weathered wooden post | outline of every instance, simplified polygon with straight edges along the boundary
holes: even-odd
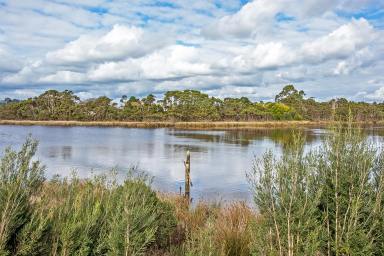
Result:
[[[187,154],[186,161],[184,161],[185,171],[185,197],[187,200],[189,205],[190,199],[190,187],[191,183],[190,176],[190,152],[188,149]]]

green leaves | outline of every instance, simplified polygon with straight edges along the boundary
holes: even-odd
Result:
[[[111,99],[105,96],[82,101],[71,91],[66,90],[62,92],[51,90],[45,92],[39,96],[22,101],[12,100],[7,100],[5,104],[0,104],[0,119],[17,120],[66,120],[89,121],[217,121],[258,121],[281,120],[340,120],[347,121],[349,110],[353,111],[356,121],[378,121],[384,119],[384,104],[357,102],[353,102],[342,98],[324,102],[317,101],[313,98],[304,99],[305,93],[296,89],[293,85],[286,85],[275,98],[275,102],[253,102],[246,97],[218,99],[196,90],[183,90],[167,91],[162,98],[156,101],[156,97],[152,93],[141,99],[134,96],[122,95],[119,105]]]
[[[134,170],[130,170],[130,175],[121,186],[115,181],[111,182],[105,177],[97,177],[87,180],[81,180],[75,176],[63,179],[56,178],[51,181],[44,182],[43,169],[38,162],[31,161],[37,146],[36,142],[28,138],[22,149],[18,152],[7,149],[0,163],[0,255],[129,255],[143,255],[152,247],[160,248],[167,247],[176,224],[173,210],[167,203],[160,201],[155,192],[151,190],[147,184],[148,179],[144,174],[135,175]]]
[[[360,130],[351,126],[345,127],[339,126],[332,129],[320,147],[315,151],[304,154],[302,136],[295,136],[289,147],[284,148],[281,158],[276,159],[271,152],[267,152],[262,159],[256,161],[253,171],[248,175],[253,188],[255,203],[263,217],[262,225],[256,228],[254,232],[259,232],[253,246],[255,253],[271,255],[381,255],[383,248],[383,220],[384,172],[383,151],[374,147],[362,134]]]
[[[37,162],[32,162],[32,158],[36,152],[37,146],[37,142],[33,140],[29,137],[18,153],[7,148],[0,163],[0,250],[1,254],[12,254],[14,249],[12,245],[17,243],[17,232],[25,226],[30,219],[32,208],[32,204],[31,199],[35,197],[40,190],[44,180],[43,173],[44,168]]]

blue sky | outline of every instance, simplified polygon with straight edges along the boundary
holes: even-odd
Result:
[[[311,96],[321,100],[339,97],[362,101],[384,101],[384,1],[378,0],[256,0],[252,1],[238,0],[176,0],[172,1],[138,0],[125,1],[121,0],[0,0],[0,97],[25,98],[35,96],[48,89],[71,89],[84,99],[104,95],[117,99],[123,94],[141,96],[151,93],[160,94],[168,90],[181,89],[197,89],[218,97],[233,97],[246,96],[254,100],[270,100],[287,84],[293,84]]]

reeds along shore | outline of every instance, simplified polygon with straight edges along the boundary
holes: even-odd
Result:
[[[317,150],[308,152],[303,150],[305,140],[300,133],[294,134],[292,142],[284,148],[280,158],[269,152],[254,161],[254,167],[247,174],[254,198],[254,209],[240,202],[229,205],[211,204],[199,202],[193,207],[189,207],[185,199],[178,195],[155,193],[150,186],[150,179],[138,170],[130,170],[125,181],[119,183],[111,176],[101,176],[84,180],[76,177],[45,179],[43,165],[32,160],[38,144],[29,137],[19,153],[8,149],[4,153],[0,162],[0,255],[215,255],[219,256],[232,255],[384,255],[384,150],[369,142],[359,129],[352,129],[351,124],[346,127],[341,125],[333,129]]]
[[[135,122],[113,121],[46,121],[24,120],[0,120],[0,125],[23,125],[28,126],[32,125],[49,126],[80,126],[113,127],[140,128],[168,128],[191,129],[241,129],[264,128],[273,128],[296,127],[311,127],[309,126],[325,127],[340,122],[324,121],[270,121],[248,122],[241,121],[237,122],[236,121],[222,122],[181,122]],[[384,121],[379,121],[377,122],[355,122],[355,124],[364,125],[379,125],[384,124]]]

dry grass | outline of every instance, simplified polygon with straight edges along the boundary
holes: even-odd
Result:
[[[259,215],[252,209],[243,202],[236,202],[225,206],[215,203],[209,203],[202,201],[198,202],[189,208],[187,202],[182,196],[174,194],[160,194],[161,199],[170,203],[174,206],[174,211],[179,224],[178,233],[179,237],[177,245],[180,251],[174,255],[215,255],[221,256],[228,255],[250,255],[250,246],[252,234],[251,224],[258,221]]]
[[[256,121],[238,121],[240,122],[232,121],[227,122],[223,121],[214,122],[210,121],[192,122],[138,122],[116,121],[45,121],[23,120],[0,120],[0,125],[23,125],[27,126],[31,125],[50,126],[84,126],[107,127],[145,128],[168,128],[191,129],[241,129],[264,128],[293,127],[307,126],[305,127],[315,126],[319,127],[326,126],[335,123],[331,121]],[[379,122],[361,122],[360,124],[368,125],[379,124],[384,124],[384,120]]]
[[[241,203],[235,203],[229,206],[222,209],[219,214],[215,222],[214,236],[217,244],[221,244],[221,251],[226,255],[250,255],[250,250],[249,245],[251,241],[250,227],[251,223],[257,219],[257,217],[253,211],[245,204],[240,202]]]

